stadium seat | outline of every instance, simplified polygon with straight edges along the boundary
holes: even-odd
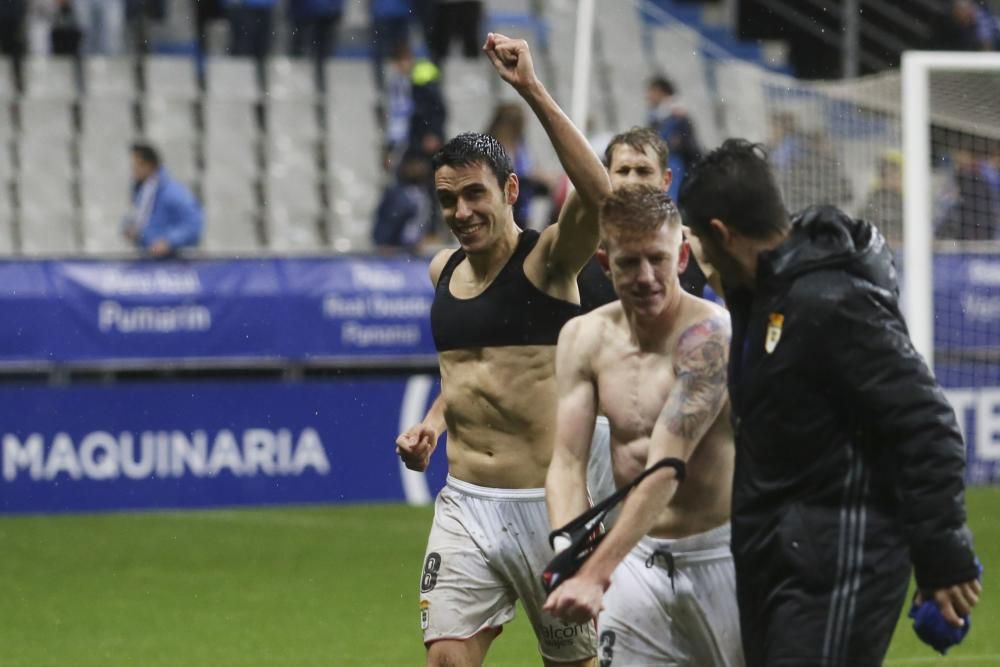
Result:
[[[83,250],[89,254],[117,254],[126,253],[134,249],[122,234],[122,222],[125,208],[105,207],[96,202],[84,203],[82,219]]]
[[[132,100],[137,96],[135,72],[135,61],[129,57],[121,57],[115,58],[92,55],[84,60],[83,81],[84,96],[94,99],[118,98]]]
[[[250,189],[240,192],[236,190],[228,190],[217,183],[209,181],[206,185],[206,193],[204,210],[205,218],[204,232],[201,247],[210,253],[225,254],[260,252],[262,245],[257,224],[259,213],[256,204],[256,198]]]
[[[65,100],[50,98],[23,98],[18,102],[20,122],[20,137],[43,137],[68,141],[75,133],[73,118],[73,109],[71,103]]]
[[[268,63],[268,86],[267,97],[272,100],[310,100],[315,98],[317,93],[315,85],[313,63],[309,60],[284,57],[273,57]]]
[[[448,110],[448,115],[446,133],[449,137],[465,131],[484,131],[491,118],[493,97],[489,85],[491,73],[486,68],[491,67],[485,57],[471,61],[456,58],[449,61],[443,75],[443,92]]]
[[[80,248],[77,240],[76,215],[74,211],[60,206],[50,207],[37,201],[23,205],[20,210],[21,253],[28,256],[43,256],[76,253]]]
[[[21,134],[15,143],[20,166],[19,180],[24,181],[56,182],[60,180],[71,180],[75,171],[70,141],[54,135],[39,135]]]
[[[718,62],[716,66],[716,79],[719,89],[726,91],[731,100],[740,100],[739,104],[724,104],[723,131],[724,136],[743,137],[753,141],[768,141],[768,110],[770,106],[766,95],[765,84],[766,79],[772,79],[776,75],[768,74],[757,65],[736,59],[726,59]]]
[[[195,122],[195,104],[189,100],[165,98],[161,97],[147,97],[142,107],[143,127],[145,134],[170,141],[182,138],[194,141],[198,132]]]
[[[132,139],[135,133],[134,122],[133,104],[130,98],[110,96],[97,98],[93,97],[82,100],[80,104],[81,134],[92,139],[103,140],[110,143],[123,144]]]
[[[30,56],[24,60],[24,98],[68,101],[78,98],[79,90],[77,76],[77,63],[70,57]]]
[[[206,60],[206,97],[215,100],[238,100],[246,102],[257,101],[260,97],[260,91],[258,83],[256,65],[253,59],[238,57],[211,57]]]
[[[210,163],[219,165],[223,169],[235,170],[244,173],[256,173],[258,169],[259,130],[254,105],[241,100],[211,100],[204,103],[205,131],[203,141],[207,168],[210,168]]]
[[[700,42],[690,29],[682,25],[677,25],[658,29],[653,32],[653,47],[656,60],[663,68],[663,73],[671,79],[677,88],[677,96],[683,103],[690,117],[694,119],[699,142],[704,146],[717,146],[721,141],[723,136],[715,121],[716,116],[714,97],[708,86],[705,58]]]
[[[271,207],[267,210],[266,225],[270,250],[278,252],[316,252],[324,249],[324,245],[321,239],[319,222],[321,214],[317,211],[301,210],[294,208]]]
[[[310,212],[316,214],[321,210],[322,203],[319,190],[320,180],[314,164],[307,160],[271,164],[264,180],[264,202],[267,207]]]
[[[13,76],[13,71],[10,59],[6,56],[0,55],[0,100],[8,100],[13,99],[16,93],[16,88]]]
[[[335,237],[346,239],[352,247],[364,247],[368,244],[372,218],[382,180],[380,133],[375,116],[376,93],[372,78],[371,64],[366,61],[335,61],[327,64],[327,129],[328,182],[334,216],[331,221]]]
[[[271,98],[266,104],[267,124],[267,136],[269,145],[274,145],[278,143],[306,143],[316,141],[320,135],[316,106],[309,101]]]
[[[14,217],[14,213],[12,209],[9,205],[9,198],[6,193],[6,188],[3,189],[4,194],[0,200],[0,256],[8,256],[14,254],[16,248],[14,236],[15,234],[13,221]]]
[[[194,60],[186,56],[176,56],[154,55],[144,59],[144,67],[145,95],[159,98],[176,100],[193,101],[199,97],[199,90]]]

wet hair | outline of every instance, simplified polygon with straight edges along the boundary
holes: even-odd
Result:
[[[480,164],[489,168],[495,176],[500,188],[504,188],[508,178],[514,172],[510,158],[498,140],[490,135],[474,132],[466,132],[458,135],[446,143],[432,158],[432,166],[435,173],[442,167],[465,167]]]
[[[158,151],[150,144],[145,142],[135,142],[130,147],[130,151],[137,156],[144,162],[154,167],[160,167],[161,161]]]
[[[668,167],[669,150],[667,145],[656,131],[648,128],[635,127],[614,136],[605,149],[604,158],[605,165],[610,169],[614,150],[621,145],[626,145],[640,152],[645,153],[646,149],[651,147],[656,155],[658,165],[664,173]]]
[[[687,171],[679,193],[679,204],[685,223],[700,234],[708,234],[711,219],[718,219],[728,227],[749,238],[764,239],[785,231],[790,225],[788,214],[762,145],[742,139],[727,139],[722,145],[709,153]]]
[[[681,223],[680,213],[671,198],[658,188],[643,184],[628,184],[617,189],[603,200],[600,211],[601,237],[605,239],[610,235],[638,236],[653,233],[665,224],[672,227],[679,227]]]

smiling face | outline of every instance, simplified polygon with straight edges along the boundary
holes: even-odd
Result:
[[[502,236],[507,224],[512,220],[512,206],[518,196],[518,183],[516,175],[508,175],[504,188],[500,188],[496,176],[491,169],[481,162],[474,162],[467,165],[441,166],[435,174],[435,186],[437,198],[441,208],[444,220],[464,250],[470,254],[486,251]]]

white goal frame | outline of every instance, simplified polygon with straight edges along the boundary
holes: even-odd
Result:
[[[931,52],[913,51],[904,53],[902,59],[902,127],[904,192],[903,213],[903,267],[902,304],[914,346],[932,370],[934,361],[933,244],[933,196],[931,178],[931,122],[929,86],[930,73],[935,70],[956,71],[1000,71],[1000,52]]]

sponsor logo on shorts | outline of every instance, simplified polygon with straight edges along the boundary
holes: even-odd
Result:
[[[571,645],[576,638],[585,634],[589,624],[578,624],[570,626],[543,625],[541,628],[541,640],[546,646],[556,648],[563,647]]]
[[[599,667],[612,667],[614,647],[616,640],[615,632],[608,630],[601,633],[599,639]]]
[[[429,600],[420,600],[420,625],[422,630],[427,630],[429,626]]]
[[[432,552],[427,555],[424,566],[421,581],[420,593],[427,593],[431,591],[435,588],[437,581],[437,575],[441,565],[441,555],[435,552]]]

